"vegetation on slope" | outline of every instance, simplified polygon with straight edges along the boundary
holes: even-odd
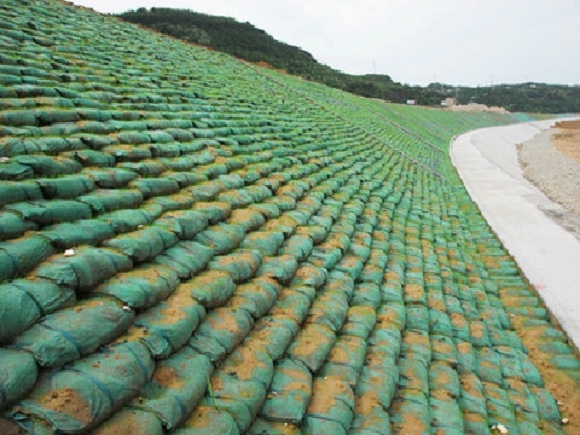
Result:
[[[387,75],[376,74],[354,75],[343,73],[320,63],[309,53],[300,48],[278,41],[264,31],[247,22],[241,23],[232,18],[207,15],[187,10],[166,8],[140,8],[119,15],[125,20],[145,26],[180,39],[210,47],[252,62],[264,62],[293,74],[362,96],[396,102],[403,102],[408,99],[413,99],[424,105],[439,105],[441,100],[449,96],[456,97],[461,105],[474,102],[491,106],[500,106],[512,111],[539,113],[567,113],[580,112],[580,86],[572,87],[568,86],[536,83],[506,84],[495,86],[471,87],[454,86],[437,83],[424,87],[405,85],[394,81]]]
[[[470,129],[530,119],[520,114],[462,113],[391,104],[365,98],[253,65],[54,0],[3,0],[0,15],[0,433],[70,433],[158,435],[169,434],[261,434],[488,433],[490,424],[501,423],[513,434],[563,433],[550,377],[542,376],[514,327],[534,325],[537,343],[548,344],[540,362],[553,368],[563,386],[578,390],[580,363],[470,199],[446,152],[451,136]]]

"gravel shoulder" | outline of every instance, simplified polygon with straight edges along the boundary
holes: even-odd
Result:
[[[524,177],[554,202],[561,205],[563,209],[543,208],[544,212],[553,220],[580,240],[580,157],[576,157],[580,149],[580,128],[576,129],[563,126],[567,123],[558,123],[555,127],[542,131],[531,139],[517,145],[518,159]]]

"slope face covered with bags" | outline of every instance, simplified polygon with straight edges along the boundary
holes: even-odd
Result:
[[[524,115],[453,113],[366,100],[164,37],[58,1],[4,0],[0,8],[0,433],[190,434],[319,434],[489,433],[491,425],[502,424],[513,434],[562,433],[560,410],[514,327],[530,328],[564,373],[577,378],[579,365],[561,332],[550,325],[546,312],[467,195],[451,165],[447,150],[451,136],[474,128],[527,120]]]

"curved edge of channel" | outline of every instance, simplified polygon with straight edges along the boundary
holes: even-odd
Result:
[[[556,122],[563,118],[475,130],[454,138],[450,146],[451,159],[472,199],[476,202],[483,216],[492,228],[544,302],[547,308],[560,324],[576,348],[580,350],[580,240],[547,216],[546,211],[564,211],[562,207],[549,199],[539,190],[525,179],[519,166],[516,145],[530,139],[541,131],[549,128]]]

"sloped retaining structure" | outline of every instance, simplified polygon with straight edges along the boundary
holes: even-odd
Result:
[[[384,104],[356,97],[266,70],[55,1],[7,0],[0,7],[0,235],[0,427],[4,432],[122,434],[319,434],[488,433],[492,425],[503,424],[513,434],[562,433],[560,411],[512,325],[501,297],[534,298],[512,261],[469,198],[447,156],[449,138],[469,129],[527,119],[522,115],[465,114]],[[526,310],[526,318],[556,338],[553,353],[564,356],[568,371],[578,374],[578,363],[540,306]]]

